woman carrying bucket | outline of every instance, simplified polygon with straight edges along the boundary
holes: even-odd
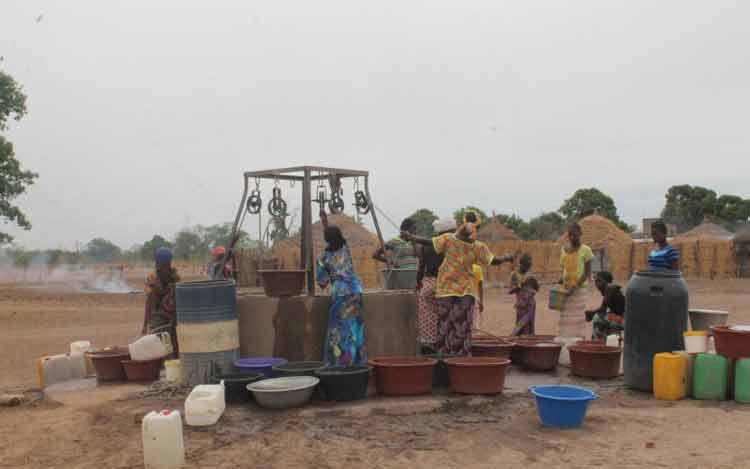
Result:
[[[324,346],[324,360],[327,366],[365,364],[367,361],[365,343],[365,329],[362,314],[362,298],[363,288],[360,280],[354,271],[352,259],[347,243],[339,227],[328,224],[327,213],[321,208],[320,216],[324,229],[325,251],[319,256],[316,267],[316,278],[321,288],[331,287],[331,304],[327,331]]]
[[[471,339],[475,305],[478,295],[476,279],[473,272],[473,265],[498,265],[515,259],[515,254],[496,257],[484,243],[476,240],[476,226],[472,223],[465,223],[454,233],[447,233],[431,239],[419,237],[410,233],[404,232],[400,235],[405,239],[423,246],[433,246],[436,252],[444,256],[444,260],[438,272],[436,291],[438,313],[437,352],[445,354],[461,354],[470,355]]]
[[[594,257],[592,249],[581,242],[582,234],[581,226],[574,221],[568,228],[568,244],[563,247],[560,259],[562,274],[560,281],[566,292],[565,302],[560,312],[559,329],[558,336],[562,338],[585,338],[585,312],[589,293],[588,286],[591,276],[591,262]]]

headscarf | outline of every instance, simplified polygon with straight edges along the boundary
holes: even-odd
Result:
[[[325,228],[324,233],[324,238],[327,244],[326,250],[330,252],[335,252],[339,250],[347,244],[347,243],[339,227],[334,225],[332,225]]]
[[[172,260],[173,255],[170,249],[166,247],[158,247],[155,252],[155,260],[157,265],[169,264]]]
[[[457,230],[456,234],[461,231],[468,231],[469,239],[476,240],[478,236],[478,231],[481,221],[480,217],[478,213],[472,210],[467,210],[464,215],[463,221],[463,225]],[[472,217],[475,221],[469,221]]]
[[[433,223],[433,228],[435,232],[439,234],[448,232],[455,231],[457,227],[455,219],[451,218],[445,218],[437,220]]]
[[[212,252],[213,256],[217,256],[221,255],[223,256],[226,252],[226,251],[225,247],[221,246],[217,246],[213,248]]]

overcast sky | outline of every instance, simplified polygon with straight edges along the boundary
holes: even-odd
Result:
[[[307,164],[370,170],[375,201],[396,221],[422,206],[444,215],[464,204],[528,217],[557,208],[576,188],[597,186],[614,198],[622,216],[631,224],[659,213],[668,186],[690,182],[749,198],[750,1],[607,1],[603,0],[449,1],[309,1],[74,0],[70,1],[2,0],[0,7],[0,67],[24,85],[30,113],[8,133],[24,166],[41,174],[37,185],[19,201],[35,227],[29,232],[10,230],[27,247],[67,247],[101,235],[127,248],[156,234],[172,235],[184,226],[232,220],[241,194],[243,171]]]

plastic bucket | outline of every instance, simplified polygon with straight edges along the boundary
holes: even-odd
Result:
[[[708,348],[708,338],[709,336],[707,331],[686,331],[684,333],[685,351],[692,354],[702,353],[706,353]]]
[[[545,385],[541,386],[532,386],[528,389],[535,397],[539,416],[543,425],[548,427],[563,428],[576,428],[581,426],[585,418],[589,402],[600,398],[597,394],[587,388],[565,385]]]
[[[317,370],[314,375],[320,379],[320,385],[324,392],[325,398],[332,401],[350,401],[362,399],[366,398],[371,371],[371,367],[362,365],[354,366],[341,366],[333,367]]]

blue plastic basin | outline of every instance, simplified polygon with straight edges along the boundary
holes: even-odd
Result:
[[[581,426],[585,418],[589,402],[598,399],[598,395],[592,391],[583,387],[564,385],[545,385],[541,386],[532,386],[528,389],[535,397],[539,416],[544,426],[559,428],[576,428]]]
[[[282,358],[268,357],[253,357],[251,358],[243,358],[235,361],[234,366],[238,371],[257,373],[261,374],[266,378],[270,378],[274,377],[273,367],[286,364],[287,360]]]

